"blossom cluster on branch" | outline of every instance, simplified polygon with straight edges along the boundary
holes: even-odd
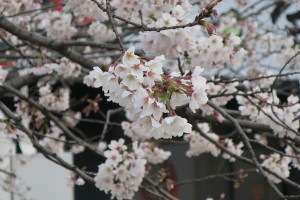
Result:
[[[114,199],[132,199],[141,188],[155,198],[177,200],[176,188],[184,184],[220,177],[235,181],[235,186],[247,182],[247,176],[253,168],[260,174],[279,197],[283,199],[293,198],[275,185],[283,182],[300,190],[300,183],[290,178],[291,170],[299,170],[300,134],[300,104],[299,100],[300,50],[299,11],[295,10],[298,0],[271,1],[234,0],[232,9],[224,11],[227,2],[220,0],[67,0],[44,1],[39,0],[0,0],[0,137],[17,142],[23,154],[42,153],[47,158],[71,171],[68,177],[70,186],[92,183]],[[217,159],[225,159],[224,163],[240,161],[246,163],[246,167],[236,172],[220,173],[223,163],[215,175],[177,183],[168,165],[176,158],[178,153],[165,150],[165,143],[184,146],[189,149],[182,154],[191,159],[207,152]],[[87,149],[107,159],[100,164],[96,173],[64,161],[60,156],[65,151],[78,154]],[[1,167],[2,156],[0,147],[0,173],[5,173],[4,190],[16,192],[18,186],[17,177]],[[81,127],[97,127],[96,130],[87,130]],[[283,14],[287,22],[282,22]],[[220,199],[226,198],[222,192]]]
[[[125,108],[131,119],[135,121],[132,126],[138,126],[141,132],[148,132],[151,137],[157,138],[171,138],[175,136],[182,136],[184,132],[187,133],[191,132],[192,125],[188,123],[186,119],[176,115],[175,110],[177,106],[181,106],[188,103],[193,112],[208,100],[206,92],[207,87],[205,78],[201,76],[203,69],[197,66],[191,76],[182,76],[176,72],[169,75],[163,75],[163,67],[162,62],[165,58],[161,56],[153,58],[146,58],[148,61],[134,54],[134,48],[132,47],[127,50],[121,60],[121,63],[116,63],[110,66],[108,72],[103,72],[99,67],[95,67],[93,71],[85,78],[85,83],[94,87],[102,87],[105,95],[109,97],[108,100],[118,103]]]

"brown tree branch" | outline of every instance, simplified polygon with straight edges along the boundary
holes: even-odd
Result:
[[[56,163],[72,171],[73,171],[85,180],[94,183],[94,179],[86,174],[86,173],[82,171],[78,168],[77,167],[70,164],[57,155],[57,154],[42,146],[39,143],[35,138],[33,133],[32,133],[26,128],[24,126],[21,121],[21,118],[14,115],[12,111],[2,102],[0,100],[0,108],[6,116],[14,121],[17,127],[26,134],[29,138],[33,146],[41,153],[46,157]]]
[[[250,143],[249,139],[240,125],[232,116],[227,113],[221,108],[213,103],[209,101],[208,102],[207,104],[214,109],[219,112],[234,125],[236,129],[242,138],[243,140],[243,142],[247,148],[251,156],[252,161],[255,166],[259,171],[264,178],[265,178],[267,182],[276,193],[281,199],[285,199],[283,194],[282,193],[275,185],[270,179],[264,170],[261,166],[257,159],[254,151]]]
[[[70,60],[79,64],[83,67],[91,70],[93,67],[99,65],[88,59],[87,59],[80,54],[74,50],[68,47],[65,47],[63,41],[62,43],[56,40],[53,40],[43,36],[36,33],[31,32],[17,26],[6,19],[2,16],[0,16],[0,28],[2,28],[8,32],[16,36],[20,39],[24,40],[36,45],[45,47],[56,51],[66,57],[70,59]]]

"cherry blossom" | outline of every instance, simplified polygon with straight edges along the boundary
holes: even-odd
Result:
[[[202,136],[198,133],[198,132],[194,131],[193,132],[184,136],[184,140],[188,142],[190,147],[186,154],[189,157],[194,156],[198,156],[201,154],[206,153],[210,153],[215,157],[219,156],[221,153],[221,149]],[[210,138],[216,142],[219,143],[231,152],[236,155],[241,155],[243,152],[242,147],[244,146],[242,142],[236,145],[233,143],[232,139],[227,138],[224,140],[220,139],[218,135],[210,131],[210,126],[206,123],[199,123],[198,126],[201,131]],[[236,159],[225,152],[221,155],[224,159],[228,159],[230,162],[234,162]]]
[[[94,40],[98,42],[102,42],[113,41],[115,39],[115,35],[113,31],[112,30],[107,28],[108,27],[98,21],[94,21],[89,27],[88,32],[88,34],[90,34]]]
[[[244,161],[270,181],[266,182],[274,189],[273,183],[281,183],[280,177],[288,179],[291,167],[300,170],[298,155],[300,118],[299,86],[298,88],[300,55],[297,7],[299,0],[265,1],[236,0],[229,3],[235,6],[227,10],[227,4],[219,0],[84,0],[49,1],[33,0],[0,0],[0,134],[6,140],[17,142],[23,154],[30,155],[40,152],[53,161],[71,171],[68,177],[70,185],[82,185],[90,182],[113,199],[133,199],[136,192],[141,188],[155,195],[172,198],[181,184],[195,181],[191,180],[176,183],[168,166],[178,155],[171,156],[172,152],[164,150],[165,142],[172,147],[181,143],[189,148],[184,154],[189,158],[198,157],[207,152],[217,159],[223,159],[227,162]],[[62,152],[78,154],[86,150],[91,151],[107,159],[99,167],[96,175],[71,163],[59,162]],[[1,186],[9,192],[18,192],[19,179],[14,175],[7,177],[0,172]],[[230,173],[237,187],[241,185],[248,174],[242,174],[246,169]],[[261,162],[255,162],[261,148],[268,151],[270,155],[260,155]],[[296,182],[285,180],[285,184],[298,186]],[[287,197],[275,189],[276,194],[282,198]],[[81,128],[95,125],[97,130]],[[227,133],[221,127],[233,130]],[[225,199],[224,193],[218,199]],[[243,154],[251,152],[251,157]],[[0,166],[3,159],[0,154]],[[207,194],[215,198],[216,194]],[[224,176],[220,172],[217,177]]]
[[[267,168],[274,172],[278,175],[284,178],[285,178],[289,177],[290,173],[289,166],[288,166],[291,161],[291,158],[287,157],[282,157],[278,154],[276,153],[274,153],[269,156],[268,155],[264,161],[263,160],[262,166]],[[282,181],[270,173],[268,176],[272,181],[276,183],[280,183]]]
[[[46,107],[51,110],[62,111],[63,111],[69,108],[69,106],[70,90],[67,88],[62,88],[58,90],[58,95],[51,92],[50,91],[49,85],[45,85],[47,86],[42,87],[41,86],[40,93],[39,103],[45,107]]]
[[[104,12],[97,8],[96,4],[94,2],[90,1],[85,1],[83,2],[79,0],[67,0],[67,4],[66,2],[67,9],[74,11],[75,15],[79,17],[89,17],[97,19],[103,21],[107,19],[107,15]],[[104,3],[106,2],[102,0],[99,2]]]
[[[144,158],[144,152],[138,146],[137,142],[134,142],[131,151],[126,151],[127,147],[123,145],[125,140],[121,139],[118,141],[113,141],[108,145],[109,149],[103,153],[107,159],[104,164],[99,165],[99,170],[95,178],[96,186],[107,193],[111,193],[112,198],[123,199],[129,199],[133,198],[134,194],[137,190],[142,181],[145,174],[145,165],[147,161]]]
[[[156,147],[158,146],[154,143],[148,142],[144,142],[140,144],[140,145],[144,152],[145,153],[145,157],[149,163],[154,164],[158,164],[162,163],[170,157],[171,153],[170,151],[164,151],[163,149]]]
[[[128,112],[134,113],[141,118],[132,123],[130,127],[139,127],[150,134],[153,138],[169,138],[178,136],[182,136],[182,134],[191,132],[191,126],[186,119],[176,115],[174,110],[177,106],[189,103],[192,110],[198,109],[200,105],[205,104],[208,99],[206,93],[207,88],[206,79],[200,75],[203,70],[198,65],[191,76],[186,76],[180,77],[175,74],[167,75],[163,75],[162,65],[161,61],[165,60],[163,56],[157,57],[146,61],[134,54],[134,48],[132,47],[127,50],[122,58],[122,63],[116,63],[111,65],[108,72],[103,72],[100,68],[96,67],[91,71],[89,75],[85,77],[85,83],[91,86],[98,87],[102,86],[106,96],[108,96],[110,101],[116,102],[125,107]],[[172,96],[184,94],[188,97],[179,104],[171,102]],[[126,132],[127,135],[132,136],[133,132]]]

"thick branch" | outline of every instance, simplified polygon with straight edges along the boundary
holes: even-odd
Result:
[[[58,52],[64,56],[75,62],[79,64],[83,67],[88,69],[92,69],[95,65],[96,67],[98,65],[92,61],[87,59],[77,52],[68,47],[64,47],[64,43],[62,42],[56,41],[40,35],[36,33],[31,32],[21,28],[20,27],[15,25],[6,19],[2,16],[1,18],[0,16],[0,28],[2,28],[8,32],[16,36],[20,39],[24,40],[36,45],[45,47],[53,50]]]
[[[86,142],[82,140],[72,133],[61,121],[48,110],[31,99],[26,97],[17,90],[5,84],[4,83],[1,87],[7,91],[8,91],[21,99],[27,102],[32,106],[36,108],[42,112],[47,118],[55,123],[55,125],[59,127],[63,132],[65,134],[71,138],[79,144],[99,154],[99,155],[103,155],[99,152],[97,151],[97,147]]]

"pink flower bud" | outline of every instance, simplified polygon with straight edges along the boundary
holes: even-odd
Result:
[[[224,199],[225,198],[225,194],[223,192],[220,196],[220,199]]]
[[[212,11],[214,18],[218,18],[218,14],[217,10],[213,9]]]
[[[207,28],[206,26],[209,35],[216,35],[217,34],[216,31],[216,27],[211,24],[208,24]]]
[[[85,181],[80,177],[77,179],[75,184],[78,185],[84,185],[85,183]]]
[[[200,22],[200,26],[201,25],[205,26],[209,35],[213,35],[216,34],[214,35],[218,34],[216,32],[216,27],[211,24],[210,24],[207,22],[203,20],[201,20]]]
[[[221,113],[216,111],[215,112],[214,114],[216,118],[221,124],[225,119]]]
[[[205,8],[203,8],[199,10],[199,13],[202,14],[203,13],[204,14],[208,13],[208,10]]]
[[[167,179],[166,181],[166,185],[169,192],[170,191],[175,187],[175,181],[171,179]]]
[[[266,155],[262,154],[258,157],[261,159],[266,159],[268,157]]]

